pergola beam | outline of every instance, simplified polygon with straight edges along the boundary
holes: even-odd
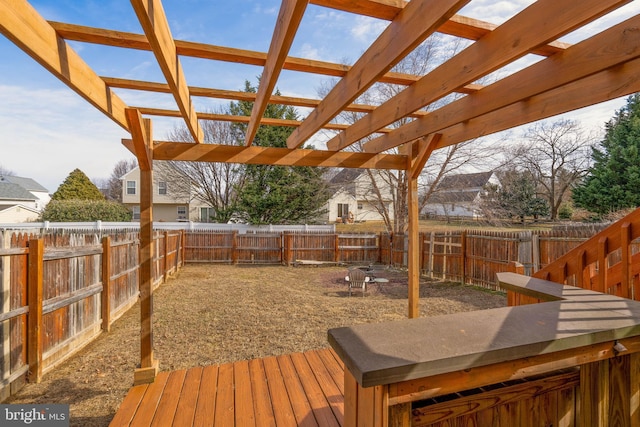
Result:
[[[50,21],[50,24],[60,36],[67,40],[117,47],[150,51],[151,47],[144,35],[104,29]],[[175,40],[177,54],[183,56],[251,65],[263,67],[266,63],[267,53],[187,41]],[[348,65],[316,60],[293,57],[287,57],[282,67],[288,70],[337,77],[342,77],[352,68]],[[404,73],[388,72],[380,78],[380,82],[392,84],[411,85],[420,77]],[[481,85],[471,84],[457,90],[461,93],[472,93],[481,88]]]
[[[171,93],[169,86],[165,83],[150,82],[102,76],[103,81],[111,88],[117,88],[165,93]],[[256,98],[256,93],[251,92],[237,91],[199,87],[189,86],[189,93],[193,96],[240,101],[254,102]],[[318,106],[321,100],[308,98],[273,95],[270,99],[270,104],[288,105],[300,107],[314,108]],[[365,104],[351,104],[345,107],[345,111],[368,113],[375,110],[376,106]],[[411,114],[410,117],[420,117],[428,113],[422,111],[418,111]],[[198,119],[205,119],[202,112],[197,112]]]
[[[0,1],[0,32],[46,69],[100,111],[127,131],[128,129],[125,113],[126,104],[110,90],[95,72],[82,59],[33,8],[27,1],[18,0],[10,2]]]
[[[251,117],[247,116],[198,112],[199,120],[205,120],[240,123],[249,123]],[[155,108],[133,106],[132,108],[139,110],[141,114],[148,115],[166,117],[181,117],[181,113],[176,110],[171,110]],[[296,127],[300,125],[302,121],[283,119],[276,119],[264,117],[260,120],[260,125],[277,126]],[[345,124],[329,123],[322,128],[324,129],[338,131],[346,129],[349,125]],[[382,134],[391,132],[394,129],[388,128],[384,128],[377,131]]]
[[[313,149],[292,149],[272,147],[223,145],[217,144],[198,144],[182,142],[170,142],[154,141],[153,160],[193,161],[288,166],[336,167],[349,168],[364,168],[394,170],[405,170],[407,166],[407,155],[375,154],[356,152],[336,152]],[[133,149],[133,140],[123,138],[122,142],[131,152]]]
[[[182,67],[177,54],[175,43],[171,34],[165,13],[160,0],[131,0],[132,5],[149,42],[152,50],[175,99],[179,109],[192,136],[197,143],[203,140],[203,132],[198,122],[194,107],[191,101]]]
[[[408,114],[434,102],[453,92],[455,88],[468,84],[523,56],[533,48],[558,37],[618,6],[626,0],[586,0],[577,4],[572,0],[539,0],[452,58],[423,77],[417,82],[383,104],[373,112],[330,140],[326,146],[332,150],[342,149],[369,135],[371,131],[397,121]],[[539,25],[542,20],[546,25]],[[509,42],[515,39],[518,43]]]
[[[411,2],[395,17],[392,22],[360,57],[349,71],[332,89],[302,123],[287,139],[287,146],[292,149],[300,146],[351,103],[430,35],[460,8],[470,0],[420,0]]]
[[[443,130],[437,148],[441,148],[498,132],[592,105],[635,93],[640,91],[640,59],[636,59],[577,81],[523,100],[464,122],[458,123]]]
[[[640,32],[636,31],[640,23],[640,16],[636,16],[565,50],[557,56],[550,57],[501,80],[474,94],[453,102],[385,135],[370,141],[363,146],[366,152],[381,152],[426,135],[491,112],[542,93],[546,92],[607,69],[635,59],[640,56]]]
[[[310,3],[356,14],[390,21],[394,19],[397,15],[409,2],[402,0],[371,0],[363,1],[341,0],[310,0]],[[437,32],[471,40],[477,40],[484,36],[495,29],[497,25],[488,22],[459,15],[454,15],[439,28]],[[549,56],[558,52],[569,46],[568,44],[556,41],[536,47],[530,52],[532,53],[544,56]]]
[[[260,77],[260,81],[255,101],[252,108],[251,117],[245,135],[245,143],[247,146],[252,144],[259,127],[260,121],[266,109],[291,46],[307,6],[308,0],[283,0],[281,6],[267,57],[266,64]]]

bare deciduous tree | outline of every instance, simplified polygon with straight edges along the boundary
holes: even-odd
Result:
[[[408,224],[408,178],[405,171],[367,170],[366,173],[370,180],[369,187],[359,195],[363,200],[377,211],[383,219],[387,232],[404,232]],[[435,151],[423,170],[420,180],[420,209],[424,206],[439,182],[446,174],[475,165],[486,165],[488,158],[492,155],[492,151],[483,149],[480,144],[468,142]],[[392,71],[422,76],[464,47],[462,42],[440,35],[434,35],[426,40],[396,66]],[[375,105],[385,102],[405,90],[407,86],[388,84],[376,84],[358,98],[357,103]],[[361,119],[366,114],[355,112],[344,112],[339,117],[340,121],[351,124]],[[317,90],[320,96],[326,95],[332,87],[331,82],[326,82]],[[457,95],[451,95],[430,106],[431,108],[454,100]],[[348,149],[360,152],[367,138],[352,145]],[[406,124],[408,119],[404,119],[390,125],[395,128]],[[396,148],[392,152],[399,152]]]
[[[186,197],[197,198],[212,208],[209,220],[225,223],[232,219],[237,201],[237,190],[242,186],[244,178],[244,171],[243,166],[227,163],[191,162],[170,161],[170,168],[164,168],[162,172],[163,179],[172,182],[172,192]],[[234,141],[231,125],[227,122],[209,121],[202,121],[201,125],[205,136],[204,143],[211,143],[233,145]],[[191,136],[185,126],[174,129],[167,138],[174,141],[192,141]],[[216,111],[217,114],[229,114],[221,108]]]
[[[585,132],[577,121],[564,119],[552,122],[540,122],[526,129],[524,136],[525,141],[515,146],[510,153],[510,162],[523,170],[528,170],[535,181],[540,196],[546,199],[550,208],[550,220],[557,219],[558,211],[562,203],[569,195],[571,187],[587,174],[590,162],[590,147],[596,140],[595,136]]]
[[[128,172],[134,169],[137,165],[136,159],[123,160],[122,159],[116,163],[108,179],[106,180],[94,180],[94,184],[102,191],[107,200],[122,202],[122,182],[121,178]]]

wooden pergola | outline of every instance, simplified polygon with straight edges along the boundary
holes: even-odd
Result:
[[[258,52],[174,39],[160,0],[130,0],[144,35],[45,20],[26,0],[0,1],[0,32],[83,98],[131,134],[131,139],[121,141],[136,155],[141,171],[141,364],[136,373],[136,382],[153,381],[159,366],[153,355],[152,305],[152,188],[153,160],[169,160],[403,170],[409,175],[409,317],[418,317],[418,225],[417,178],[434,150],[545,118],[640,91],[640,16],[634,16],[571,46],[558,39],[631,1],[615,0],[539,0],[499,26],[456,14],[470,0],[283,0],[268,52]],[[351,66],[288,56],[308,3],[389,21],[388,27]],[[166,81],[153,82],[98,75],[67,42],[74,41],[152,52]],[[185,57],[262,66],[260,85],[255,95],[223,88],[189,86],[180,61]],[[469,46],[425,75],[408,75],[392,71],[395,65],[436,31],[473,41]],[[338,77],[338,82],[323,99],[307,99],[272,95],[282,70]],[[204,144],[201,120],[247,121],[246,146]],[[253,101],[251,117],[224,116],[195,111],[192,96]],[[119,88],[172,94],[178,108],[174,111],[157,109],[152,106],[129,106],[115,93]],[[193,141],[167,142],[153,140],[152,116],[182,117]],[[268,148],[251,145],[260,125],[284,125],[297,127],[287,140],[287,148]],[[380,105],[355,104],[356,99],[377,82],[405,85],[406,89]],[[301,122],[262,119],[269,103],[311,108],[311,112]],[[543,56],[538,62],[484,86],[475,82],[527,55]],[[323,149],[302,149],[303,144],[324,128],[337,131]],[[336,123],[334,119],[343,111],[367,113],[363,118],[350,125]],[[455,91],[464,95],[442,106],[442,100]],[[348,150],[352,145],[366,139],[361,153]],[[387,126],[409,117],[408,124],[391,129]]]

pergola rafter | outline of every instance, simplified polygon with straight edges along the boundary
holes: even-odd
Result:
[[[579,25],[593,20],[619,2],[614,0],[606,1],[594,0],[582,2],[577,6],[570,0],[540,0],[480,39],[471,46],[423,77],[404,91],[387,101],[369,115],[335,137],[327,143],[329,149],[338,150],[350,145],[371,133],[371,129],[385,126],[398,120],[410,113],[430,104],[453,92],[455,88],[463,86],[483,77],[531,51],[534,47],[544,43],[550,38],[570,31]],[[518,43],[504,43],[513,38],[515,34],[519,34]],[[546,25],[541,26],[533,17],[540,17]],[[568,8],[570,2],[574,7]],[[567,16],[567,10],[572,11]]]
[[[153,357],[151,270],[153,207],[152,184],[153,160],[171,160],[297,166],[385,169],[407,171],[409,180],[409,317],[418,317],[418,207],[417,179],[433,150],[640,91],[640,15],[631,16],[623,23],[593,32],[589,39],[570,45],[558,38],[631,1],[627,0],[539,0],[507,21],[495,24],[456,14],[469,0],[283,0],[268,53],[174,39],[161,0],[130,0],[144,35],[45,20],[26,0],[0,1],[0,32],[75,92],[132,135],[121,142],[137,156],[141,169],[141,252],[145,267],[141,269],[141,367],[135,381],[152,381],[158,366]],[[388,26],[352,66],[288,55],[308,8],[308,4],[388,21]],[[99,76],[67,42],[72,41],[152,52],[167,82],[136,81],[133,76]],[[188,86],[181,56],[262,67],[262,78],[255,95],[221,87]],[[471,41],[471,45],[423,76],[394,72],[393,67],[435,31]],[[339,81],[324,99],[272,95],[282,71],[336,77]],[[205,144],[199,120],[247,122],[246,146]],[[145,116],[182,117],[193,140],[166,142],[152,139],[151,120]],[[251,117],[197,112],[193,102],[195,97],[254,102]],[[129,106],[113,91],[130,90],[172,94],[178,109],[161,108],[157,105]],[[251,145],[259,126],[290,126],[295,128],[285,149]],[[400,94],[380,105],[355,104],[356,98],[377,83],[407,86]],[[311,108],[311,113],[301,121],[263,118],[269,103]],[[322,129],[338,133],[328,144],[328,149],[299,149]],[[543,55],[544,59],[515,73],[506,68],[527,54]],[[364,114],[355,124],[340,123],[335,120],[343,111]],[[496,70],[504,70],[504,76],[485,87],[475,81]],[[367,138],[363,153],[345,149],[353,143]],[[447,96],[457,91],[462,96],[451,102]],[[405,118],[406,126],[386,127]],[[400,154],[384,154],[387,150],[397,147]]]

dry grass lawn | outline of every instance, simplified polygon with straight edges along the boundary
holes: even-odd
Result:
[[[243,266],[192,264],[185,267],[172,279],[160,286],[154,295],[154,348],[162,370],[169,370],[270,356],[327,347],[326,333],[330,328],[366,322],[377,322],[406,318],[407,308],[407,272],[384,270],[378,274],[390,280],[380,288],[370,287],[364,299],[358,292],[349,298],[344,278],[346,267],[319,267]],[[71,405],[71,426],[107,426],[132,384],[133,372],[139,360],[139,309],[137,305],[113,325],[112,332],[102,335],[78,354],[46,375],[41,384],[29,384],[16,396],[6,403],[66,403]],[[422,317],[503,306],[507,303],[503,295],[456,284],[423,281],[420,291],[420,309]]]

